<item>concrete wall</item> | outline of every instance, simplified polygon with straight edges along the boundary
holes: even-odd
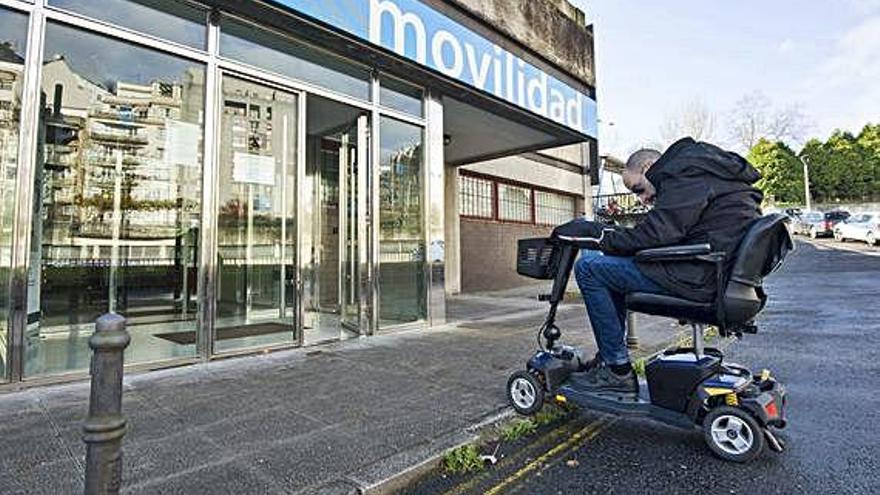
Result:
[[[532,160],[520,155],[492,160],[462,167],[463,169],[486,174],[507,179],[570,193],[584,197],[584,183],[583,174],[559,168]]]
[[[549,148],[537,151],[537,154],[542,155],[583,167],[587,163],[587,159],[583,155],[584,150],[582,144],[578,143],[576,144],[569,145],[553,148]]]
[[[586,26],[584,13],[573,6],[566,0],[445,0],[449,3],[456,5],[491,25],[582,82],[595,88],[595,72],[592,29]]]
[[[460,224],[461,234],[460,238],[461,248],[461,292],[470,292],[492,290],[499,290],[543,282],[521,276],[516,273],[516,252],[518,239],[529,237],[540,237],[549,235],[552,228],[544,226],[524,225],[465,219],[461,219]]]

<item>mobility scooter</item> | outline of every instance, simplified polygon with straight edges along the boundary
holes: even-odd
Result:
[[[537,413],[545,400],[570,401],[589,409],[621,416],[641,416],[667,424],[690,429],[702,428],[706,442],[713,453],[726,461],[747,462],[757,457],[767,445],[778,453],[784,449],[783,441],[770,429],[785,427],[785,388],[765,370],[756,375],[744,367],[725,361],[721,350],[704,346],[704,326],[716,326],[722,336],[752,334],[758,331],[753,319],[765,306],[767,297],[762,288],[762,279],[778,268],[793,245],[784,216],[776,214],[758,218],[750,227],[729,264],[725,263],[726,253],[712,251],[709,244],[664,247],[640,251],[635,256],[638,261],[648,263],[709,263],[714,265],[718,289],[714,301],[704,303],[667,295],[632,293],[626,295],[627,310],[678,319],[681,324],[690,324],[693,329],[692,346],[665,351],[646,362],[644,380],[639,379],[639,395],[589,392],[579,385],[585,363],[578,349],[560,343],[561,333],[555,322],[557,307],[563,298],[573,265],[580,249],[588,247],[593,239],[560,236],[519,240],[517,270],[521,275],[553,281],[552,292],[538,297],[550,304],[549,312],[538,333],[539,350],[529,360],[525,369],[513,373],[508,380],[507,396],[514,409],[525,416]]]

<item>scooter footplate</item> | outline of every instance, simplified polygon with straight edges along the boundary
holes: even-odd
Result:
[[[650,413],[645,407],[651,404],[647,383],[643,380],[639,380],[639,396],[625,393],[605,392],[588,392],[578,385],[579,377],[574,376],[558,388],[558,393],[575,402],[585,407],[601,411],[618,414],[639,415],[646,415]]]

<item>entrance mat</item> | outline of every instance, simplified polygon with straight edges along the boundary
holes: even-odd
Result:
[[[277,333],[292,332],[291,325],[279,323],[264,323],[260,324],[242,326],[221,328],[216,330],[216,339],[221,340],[259,336]],[[188,345],[195,344],[196,340],[196,335],[195,331],[182,331],[178,332],[174,332],[155,334],[155,336],[181,345]]]

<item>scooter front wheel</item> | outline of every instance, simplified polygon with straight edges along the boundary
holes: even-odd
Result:
[[[508,381],[507,388],[507,393],[508,399],[512,406],[519,414],[526,415],[532,415],[539,411],[543,405],[544,399],[544,391],[543,384],[530,372],[523,370],[512,373]]]
[[[764,448],[765,442],[763,430],[753,416],[745,410],[729,406],[720,406],[711,410],[703,420],[704,437],[707,444],[714,454],[724,460],[741,463],[749,462],[758,456]]]

